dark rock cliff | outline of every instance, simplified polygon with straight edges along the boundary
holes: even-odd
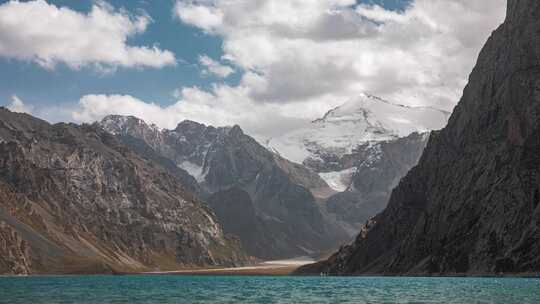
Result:
[[[212,211],[182,186],[182,182],[157,162],[138,156],[108,133],[96,126],[65,124],[52,125],[25,114],[16,114],[0,107],[0,273],[26,274],[31,273],[98,273],[120,271],[142,271],[183,267],[242,264],[247,258],[235,240],[226,238]]]
[[[344,247],[326,261],[300,268],[297,273],[364,274],[465,274],[470,275],[512,273],[540,273],[540,26],[540,2],[536,0],[509,0],[507,18],[504,24],[494,32],[483,49],[466,87],[462,98],[451,117],[447,127],[432,135],[418,166],[412,169],[393,192],[387,208],[364,227],[355,242]]]
[[[280,249],[277,241],[283,237],[278,235],[280,224],[267,220],[262,216],[258,214],[249,194],[238,187],[233,187],[226,190],[216,192],[207,199],[208,203],[218,218],[224,230],[231,234],[238,236],[242,243],[246,251],[259,254],[264,257],[264,252],[278,252]],[[276,241],[268,241],[274,239]]]

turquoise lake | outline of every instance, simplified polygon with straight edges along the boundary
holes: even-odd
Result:
[[[516,304],[540,303],[540,279],[500,278],[398,278],[376,277],[264,277],[220,276],[49,276],[37,277],[0,277],[0,303],[48,304],[57,303],[194,303],[357,303],[484,303]]]

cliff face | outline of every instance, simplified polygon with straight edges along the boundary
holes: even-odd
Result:
[[[252,138],[244,133],[239,126],[218,128],[189,121],[182,122],[173,130],[160,130],[135,117],[109,116],[100,123],[105,129],[114,134],[124,142],[137,140],[143,142],[161,157],[165,158],[190,174],[198,182],[200,196],[209,201],[210,205],[217,214],[219,222],[228,223],[224,228],[227,233],[238,235],[248,253],[260,258],[273,259],[307,255],[332,249],[351,237],[326,214],[314,194],[332,192],[319,176],[301,165],[292,163],[269,151]],[[230,223],[233,217],[237,223]]]
[[[508,17],[504,24],[493,33],[481,53],[462,98],[451,117],[448,126],[440,132],[433,133],[418,166],[412,169],[393,192],[388,207],[365,226],[354,243],[344,247],[326,261],[299,269],[299,273],[360,274],[456,274],[540,273],[540,38],[540,2],[533,0],[508,0]]]
[[[0,273],[99,273],[115,271],[139,271],[222,264],[229,265],[240,264],[246,260],[236,241],[226,238],[213,213],[182,186],[182,182],[158,164],[137,155],[120,143],[110,134],[95,126],[63,124],[52,125],[25,114],[16,114],[0,108]]]
[[[270,220],[266,220],[263,216],[257,214],[257,211],[249,194],[238,187],[234,187],[229,189],[217,192],[210,196],[207,200],[208,203],[219,219],[224,231],[239,237],[246,251],[264,256],[264,252],[271,253],[277,252],[280,248],[279,242],[283,236],[279,234],[280,228],[280,224]]]

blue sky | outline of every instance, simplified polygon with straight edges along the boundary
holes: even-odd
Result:
[[[184,24],[172,16],[174,0],[161,0],[158,5],[150,1],[116,0],[107,0],[108,3],[116,8],[123,8],[135,15],[143,9],[153,20],[144,33],[132,37],[127,43],[135,45],[152,45],[157,44],[160,48],[172,51],[176,55],[177,65],[157,69],[153,68],[118,68],[116,72],[107,74],[100,73],[91,67],[84,67],[79,70],[73,70],[62,64],[57,65],[54,70],[47,70],[33,62],[0,57],[0,104],[7,105],[10,101],[12,95],[16,95],[27,104],[36,105],[47,105],[72,104],[78,102],[80,97],[89,94],[127,94],[163,105],[168,105],[177,101],[172,93],[175,89],[195,86],[206,89],[214,83],[225,82],[232,85],[238,82],[241,73],[237,72],[223,80],[211,75],[202,75],[197,57],[204,54],[214,59],[218,59],[223,55],[221,38],[213,35],[208,35],[198,28]],[[48,2],[57,6],[65,6],[80,12],[88,12],[91,8],[93,0],[48,0]],[[402,0],[369,1],[379,3],[390,9],[402,9],[407,2]]]
[[[203,34],[200,30],[183,24],[172,16],[173,1],[164,0],[162,5],[149,5],[146,1],[116,0],[107,2],[117,8],[122,7],[133,13],[141,9],[147,12],[153,20],[145,33],[135,36],[128,43],[136,45],[149,45],[158,44],[161,48],[173,51],[179,61],[177,66],[167,67],[159,69],[146,68],[142,69],[120,68],[114,73],[104,75],[89,67],[78,70],[74,70],[62,65],[57,66],[53,71],[46,70],[32,62],[27,62],[4,58],[0,58],[0,97],[6,102],[11,95],[15,94],[28,103],[36,104],[43,103],[71,103],[78,100],[82,95],[95,93],[110,94],[118,93],[135,95],[147,100],[151,100],[164,104],[171,103],[175,100],[171,92],[180,86],[199,86],[204,87],[217,80],[213,77],[201,77],[197,63],[197,57],[202,53],[218,59],[221,55],[221,42],[219,38]],[[93,1],[85,0],[59,0],[47,2],[60,6],[66,6],[78,11],[89,12]],[[231,83],[236,79],[232,76]]]

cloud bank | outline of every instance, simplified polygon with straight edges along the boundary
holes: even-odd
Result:
[[[480,50],[489,35],[504,19],[507,0],[414,0],[403,12],[390,11],[376,5],[356,4],[356,0],[294,0],[288,1],[254,0],[178,0],[174,8],[174,14],[180,21],[223,39],[223,58],[244,74],[238,85],[215,84],[211,90],[205,91],[198,88],[181,88],[178,103],[168,107],[163,107],[128,96],[114,96],[96,95],[83,97],[74,117],[80,121],[97,119],[108,113],[134,114],[164,127],[170,127],[185,118],[216,125],[239,124],[251,134],[261,137],[269,137],[295,128],[321,115],[329,109],[365,92],[399,103],[414,106],[430,106],[450,111],[458,101]],[[206,66],[210,71],[211,61]]]
[[[282,1],[254,0],[210,0],[188,1],[177,1],[175,13],[183,22],[200,28],[206,32],[223,38],[224,57],[245,71],[243,84],[250,87],[250,95],[255,100],[263,102],[300,102],[326,94],[346,95],[351,96],[363,91],[402,103],[413,105],[430,105],[449,110],[456,104],[481,47],[489,35],[504,19],[506,0],[416,0],[403,12],[388,11],[377,5],[356,4],[356,0],[304,0]]]
[[[10,1],[0,5],[0,56],[34,62],[47,69],[52,69],[59,63],[63,63],[73,69],[78,69],[85,66],[91,65],[106,71],[116,67],[147,67],[158,68],[176,64],[175,56],[172,52],[160,49],[156,46],[132,46],[127,43],[128,38],[144,32],[151,21],[150,17],[146,15],[133,16],[122,10],[115,10],[104,2],[96,1],[88,15],[63,7],[58,7],[43,0],[35,0],[26,2]]]

